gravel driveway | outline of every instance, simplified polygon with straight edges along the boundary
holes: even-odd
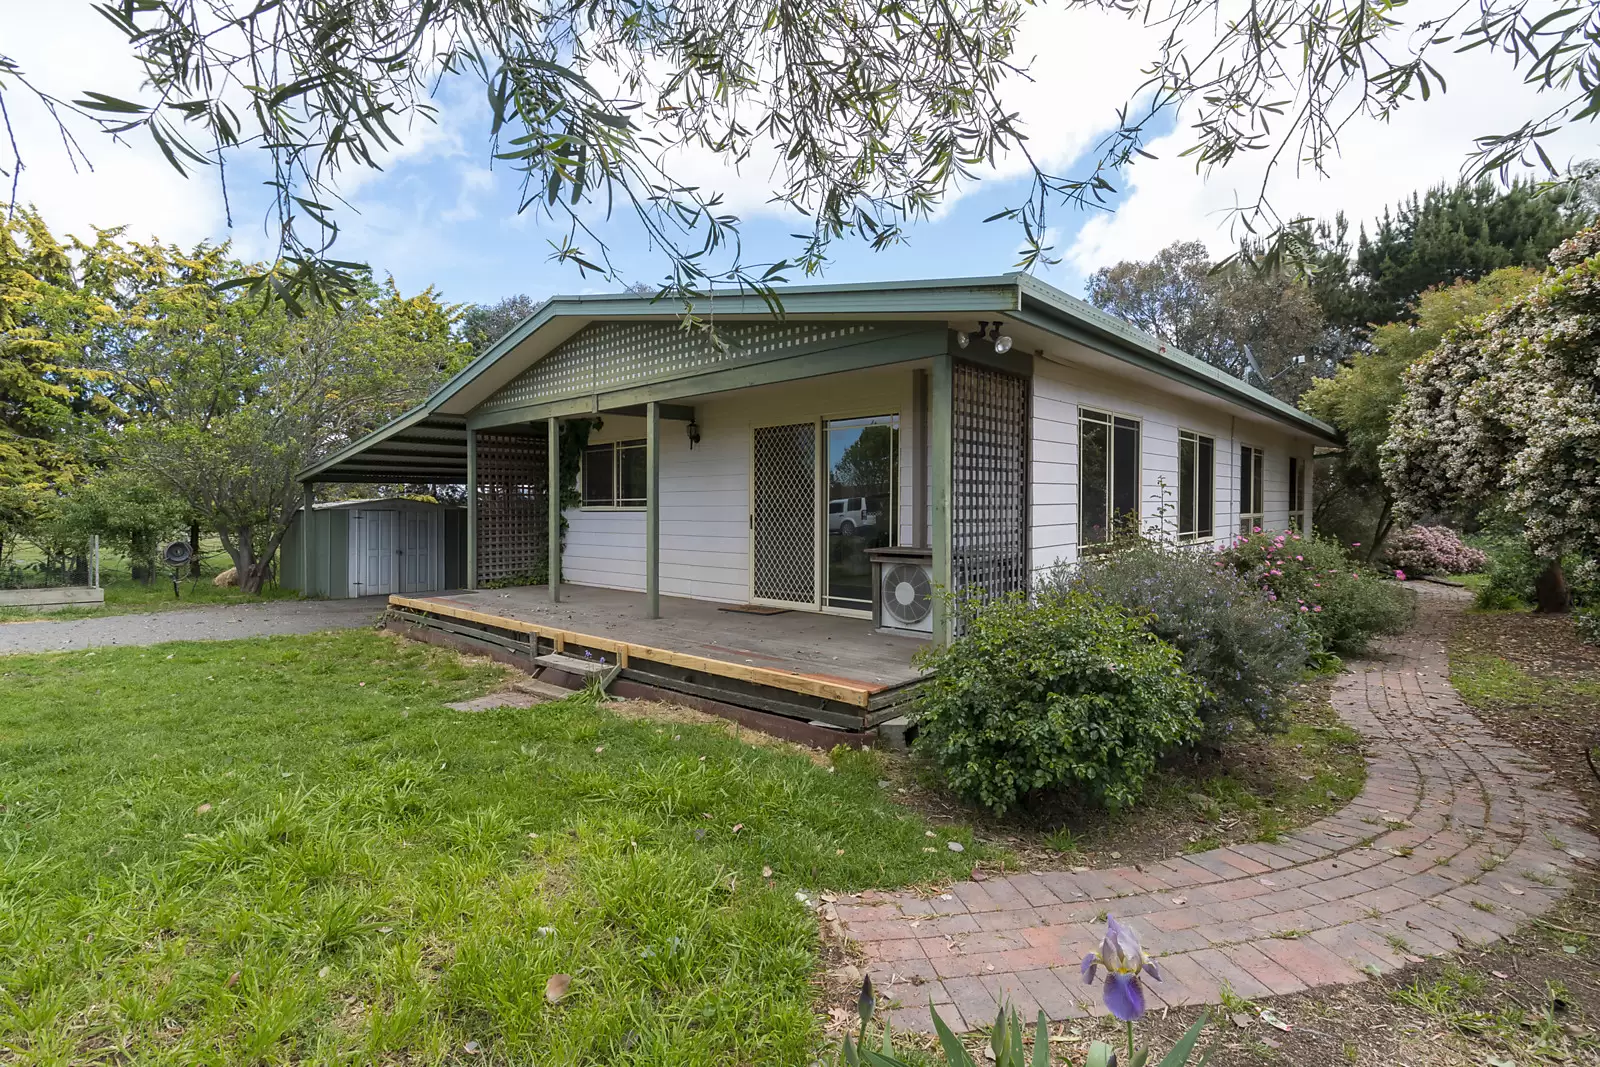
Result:
[[[223,640],[283,634],[304,634],[322,630],[355,628],[372,624],[383,610],[387,598],[380,596],[346,600],[314,601],[276,601],[257,604],[229,604],[116,616],[54,621],[47,620],[0,624],[0,654],[57,651],[119,645],[149,645],[176,640]]]

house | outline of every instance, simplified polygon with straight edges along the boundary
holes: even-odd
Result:
[[[920,677],[911,657],[920,646],[950,636],[939,589],[1025,590],[1039,573],[1113,537],[1130,522],[1185,542],[1217,542],[1241,530],[1308,525],[1313,447],[1335,439],[1330,426],[1032,277],[1018,274],[982,278],[784,288],[780,317],[758,295],[715,295],[696,310],[714,329],[686,329],[673,308],[636,295],[555,297],[410,412],[301,473],[309,505],[317,483],[419,483],[465,487],[467,590],[443,596],[392,598],[391,622],[423,637],[470,645],[575,677],[603,659],[622,689],[697,699],[726,713],[861,732],[893,717]]]

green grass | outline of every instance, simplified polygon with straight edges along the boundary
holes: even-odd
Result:
[[[102,556],[101,583],[106,597],[103,605],[67,608],[47,613],[0,605],[0,623],[48,619],[65,620],[161,611],[211,604],[254,603],[266,600],[297,599],[298,591],[279,587],[276,583],[268,583],[259,595],[243,594],[237,586],[215,587],[211,578],[232,565],[218,538],[212,535],[202,538],[200,545],[201,577],[192,580],[185,569],[178,596],[174,597],[169,568],[158,568],[155,580],[149,584],[133,580],[126,560],[109,550]],[[9,558],[20,564],[36,561],[41,555],[29,542],[19,542]]]
[[[747,746],[715,727],[619,718],[581,696],[531,710],[457,714],[443,705],[496,685],[500,671],[369,631],[0,658],[0,1046],[22,1063],[75,1063],[809,1063],[820,1039],[809,986],[818,961],[817,922],[795,893],[910,884],[964,874],[983,855],[963,829],[926,839],[926,825],[884,799],[869,761],[842,760],[833,771],[787,748]],[[545,1000],[553,974],[572,975],[571,992],[557,1005]],[[951,835],[969,847],[960,855],[941,847]]]
[[[174,597],[170,580],[147,585],[124,578],[104,583],[105,601],[103,605],[65,608],[47,613],[30,610],[0,606],[0,623],[101,617],[172,610],[212,604],[256,603],[268,600],[298,599],[299,592],[270,584],[258,595],[245,594],[236,587],[217,588],[207,579],[192,583],[186,580],[181,584],[179,597]]]
[[[1456,646],[1450,652],[1450,681],[1465,702],[1474,707],[1497,706],[1517,706],[1543,711],[1559,719],[1573,713],[1575,702],[1592,703],[1600,699],[1600,682],[1572,679],[1549,673],[1532,673],[1494,654],[1471,652]]]

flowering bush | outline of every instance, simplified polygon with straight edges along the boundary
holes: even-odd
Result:
[[[1207,734],[1213,740],[1230,733],[1241,718],[1266,731],[1282,728],[1291,690],[1301,679],[1313,642],[1307,624],[1267,600],[1258,584],[1221,565],[1212,553],[1139,538],[1114,552],[1086,559],[1076,568],[1058,567],[1042,587],[1047,590],[1076,589],[1120,606],[1145,620],[1147,630],[1181,651],[1185,669],[1206,688],[1198,709]]]
[[[1142,983],[1144,976],[1160,981],[1160,968],[1143,950],[1135,931],[1108,915],[1100,951],[1088,955],[1081,966],[1085,983],[1092,984],[1097,971],[1104,967],[1103,1000],[1110,1013],[1125,1026],[1127,1066],[1139,1067],[1152,1061],[1153,1050],[1136,1046],[1135,1025],[1147,1013]],[[1025,1033],[1017,1012],[1002,999],[994,1025],[990,1028],[985,1058],[999,1067],[1048,1067],[1054,1060],[1047,1017],[1041,1008],[1034,1027],[1031,1055],[1024,1042]],[[876,1013],[877,1001],[870,975],[865,977],[857,998],[858,1032],[844,1036],[834,1063],[838,1067],[910,1067],[897,1055],[887,1021],[880,1039],[875,1035],[869,1044],[868,1030]],[[918,1058],[915,1062],[936,1062],[948,1067],[977,1067],[977,1062],[943,1019],[930,998],[929,1009],[942,1057],[937,1061]],[[1210,1017],[1203,1011],[1159,1061],[1160,1067],[1187,1067]],[[1117,1067],[1118,1057],[1113,1045],[1097,1040],[1090,1045],[1082,1067]],[[1199,1063],[1203,1065],[1209,1058],[1209,1050],[1200,1053]]]
[[[1462,512],[1501,502],[1523,522],[1535,555],[1548,561],[1574,556],[1583,580],[1600,565],[1600,443],[1593,429],[1600,416],[1600,227],[1589,227],[1551,253],[1552,267],[1537,285],[1493,312],[1460,325],[1404,372],[1405,394],[1394,409],[1390,434],[1381,450],[1384,478],[1395,494],[1401,513]]]
[[[1470,573],[1482,569],[1488,561],[1487,554],[1464,543],[1454,530],[1445,526],[1419,526],[1407,527],[1391,536],[1387,544],[1386,557],[1392,565],[1414,575],[1441,575]]]
[[[1415,606],[1410,593],[1398,584],[1383,580],[1373,567],[1353,561],[1337,543],[1289,532],[1258,532],[1238,537],[1221,555],[1218,561],[1258,585],[1270,598],[1304,619],[1325,650],[1346,653],[1360,653],[1375,635],[1401,632],[1410,620]],[[1395,571],[1395,578],[1404,582],[1404,571]]]
[[[934,759],[953,791],[1000,814],[1042,790],[1068,789],[1108,808],[1121,809],[1136,802],[1160,755],[1198,735],[1200,686],[1183,671],[1180,653],[1145,631],[1140,619],[1078,591],[1053,591],[1031,603],[1018,593],[997,598],[984,605],[951,604],[962,620],[961,636],[944,647],[925,650],[918,663],[932,673],[917,700],[917,751]]]

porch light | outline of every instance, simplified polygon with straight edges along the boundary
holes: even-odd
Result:
[[[686,430],[690,449],[700,442],[701,438],[700,429],[695,421],[692,420],[687,423]]]
[[[965,332],[958,332],[956,340],[959,348],[964,349],[968,347],[969,343],[969,335]]]
[[[1002,334],[995,339],[994,345],[994,349],[997,354],[1003,354],[1007,352],[1011,349],[1013,342],[1011,336]]]

